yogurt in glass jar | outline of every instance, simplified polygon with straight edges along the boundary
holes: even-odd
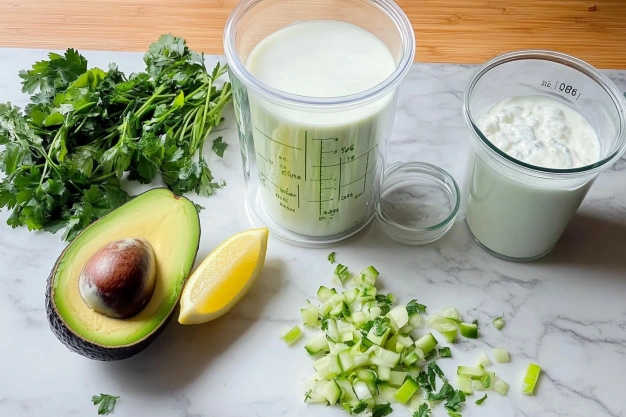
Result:
[[[473,77],[464,96],[464,115],[469,128],[472,147],[468,179],[464,192],[467,225],[474,239],[491,254],[509,260],[530,260],[539,258],[550,252],[580,205],[598,174],[622,156],[626,145],[625,102],[614,84],[588,64],[567,55],[546,51],[521,51],[503,55],[485,64]]]

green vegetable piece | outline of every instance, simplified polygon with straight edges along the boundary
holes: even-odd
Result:
[[[453,390],[453,392],[447,396],[444,406],[448,412],[448,414],[452,416],[455,415],[459,415],[460,417],[460,412],[462,408],[462,403],[466,401],[465,395],[462,391],[458,390]]]
[[[488,396],[486,393],[483,397],[475,401],[476,406],[477,405],[481,405],[488,397]]]
[[[457,371],[457,375],[460,375],[472,377],[482,377],[484,373],[484,368],[480,367],[458,366]]]
[[[328,256],[328,258],[327,258],[330,263],[333,264],[335,263],[335,256],[336,252],[332,251],[334,252],[331,252]]]
[[[286,329],[281,336],[282,339],[289,345],[291,345],[301,337],[301,331],[299,327],[300,326],[296,326],[290,329]]]
[[[534,395],[534,390],[540,374],[541,372],[541,368],[538,364],[530,363],[527,368],[527,369],[523,378],[522,393],[526,395]]]
[[[469,323],[461,322],[459,328],[461,335],[467,338],[471,338],[476,339],[478,336],[478,325],[474,323]]]
[[[409,302],[406,307],[409,317],[410,317],[416,314],[424,314],[426,311],[427,307],[424,305],[417,302],[418,301],[414,299],[410,301]]]
[[[503,347],[497,347],[499,348],[494,348],[494,358],[497,363],[506,363],[510,362],[510,360],[509,353],[507,349]]]
[[[486,366],[490,366],[491,364],[491,363],[485,352],[481,352],[481,353],[478,359],[477,360],[477,364],[484,367]]]
[[[223,138],[221,136],[213,140],[212,149],[220,158],[223,158],[224,152],[227,149],[228,145],[227,143],[223,142]]]
[[[491,385],[491,374],[489,373],[487,373],[480,377],[480,381],[482,385],[485,389],[490,387]]]
[[[412,417],[429,417],[431,412],[431,411],[427,404],[423,403],[422,403],[418,409],[413,415]]]
[[[307,402],[311,397],[312,389],[310,389],[305,393],[304,402]]]
[[[449,347],[444,347],[440,349],[439,350],[439,354],[441,358],[448,358],[452,357],[451,350]]]
[[[411,377],[407,377],[405,381],[401,387],[397,390],[395,397],[397,401],[403,404],[406,404],[419,388],[419,386],[415,380]]]
[[[426,355],[428,354],[437,346],[438,342],[432,334],[433,333],[428,333],[420,338],[415,342],[415,346],[419,349]]]
[[[492,321],[493,326],[498,330],[500,330],[505,326],[505,322],[502,317],[498,317]]]
[[[101,393],[100,395],[94,395],[91,400],[94,405],[98,405],[98,415],[107,415],[113,412],[117,401],[120,397]]]
[[[372,417],[383,417],[388,415],[392,413],[393,410],[389,403],[385,403],[387,404],[379,404],[373,407],[372,412]]]
[[[457,375],[457,386],[459,390],[461,390],[464,394],[469,395],[473,395],[472,380],[469,376]]]
[[[348,267],[341,264],[338,264],[334,272],[336,277],[338,278],[342,285],[343,285],[348,278],[349,278],[350,274],[348,270]]]
[[[509,384],[497,377],[496,377],[491,381],[492,383],[493,390],[497,392],[498,394],[503,395],[503,396],[507,394],[509,388]]]

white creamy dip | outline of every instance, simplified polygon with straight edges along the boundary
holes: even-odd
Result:
[[[558,169],[576,168],[589,165],[599,160],[600,145],[596,132],[585,118],[575,110],[556,100],[543,96],[523,96],[507,99],[497,104],[478,120],[478,127],[493,144],[509,155],[523,162],[540,167]]]
[[[271,102],[251,92],[248,96],[260,184],[259,188],[264,210],[277,224],[293,232],[308,236],[331,236],[346,232],[362,225],[373,215],[374,200],[377,175],[381,170],[381,155],[393,115],[393,90],[377,99],[357,106],[320,108]],[[306,97],[340,97],[362,92],[378,85],[394,72],[396,65],[394,57],[384,42],[367,30],[347,22],[328,20],[315,20],[292,24],[269,35],[255,46],[245,63],[247,70],[263,83],[280,91]]]

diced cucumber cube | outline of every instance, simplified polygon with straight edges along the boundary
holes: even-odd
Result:
[[[457,375],[460,375],[472,377],[481,377],[484,373],[484,368],[480,367],[458,366],[457,371]]]
[[[340,387],[342,394],[340,398],[342,402],[348,402],[346,403],[354,404],[358,402],[358,398],[354,392],[353,388],[349,381],[344,377],[339,377],[335,380]]]
[[[472,379],[468,376],[461,375],[457,375],[457,386],[460,391],[467,395],[471,395],[473,394],[472,383]]]
[[[471,338],[476,339],[478,336],[478,325],[474,323],[468,323],[462,322],[459,327],[461,335],[467,338]]]
[[[401,328],[407,324],[409,320],[408,313],[405,306],[402,305],[392,308],[388,314],[389,318],[395,322],[397,329]]]
[[[283,330],[281,337],[288,345],[292,344],[300,338],[302,334],[300,328],[296,326],[290,329],[288,328]]]
[[[509,384],[497,377],[495,377],[495,381],[492,381],[492,386],[494,391],[503,396],[507,394],[509,388]]]
[[[346,373],[356,367],[355,366],[354,358],[349,351],[346,350],[341,352],[338,355],[339,362],[343,373]]]
[[[530,363],[527,368],[527,369],[523,378],[522,393],[526,395],[533,395],[536,384],[538,379],[541,372],[541,369],[539,365],[532,363]]]
[[[324,332],[318,332],[315,336],[308,341],[305,346],[305,350],[311,355],[314,355],[322,351],[329,351],[329,345],[328,341]]]
[[[310,306],[301,310],[301,316],[303,325],[311,327],[314,327],[318,325],[318,318],[319,312],[317,307],[309,305]]]
[[[510,362],[509,353],[507,349],[503,347],[499,347],[494,349],[494,358],[496,362],[501,363],[506,363]]]
[[[390,386],[398,388],[402,386],[406,378],[408,373],[407,372],[397,371],[393,371],[393,369],[390,373],[390,377],[389,384]]]
[[[415,346],[421,350],[426,356],[437,346],[438,342],[432,334],[433,333],[428,333],[420,338],[415,342]]]
[[[419,388],[419,386],[416,381],[409,376],[398,390],[395,396],[397,401],[403,404],[407,403]]]
[[[331,298],[333,295],[337,294],[336,290],[334,289],[330,289],[324,286],[320,286],[317,293],[317,297],[320,302],[324,302]]]
[[[327,400],[330,405],[336,404],[342,392],[341,389],[335,380],[330,380],[325,384],[320,393]]]
[[[485,352],[481,352],[481,353],[477,360],[477,365],[482,365],[483,367],[490,366],[491,364],[491,363]],[[496,360],[497,362],[497,357]]]
[[[391,368],[386,366],[379,365],[378,368],[378,379],[382,381],[389,381],[390,379],[391,372]]]

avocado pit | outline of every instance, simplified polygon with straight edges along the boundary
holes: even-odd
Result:
[[[87,306],[96,312],[114,318],[129,318],[139,313],[145,306],[152,296],[156,282],[156,264],[154,252],[150,243],[146,239],[127,238],[111,242],[103,246],[90,257],[81,272],[78,283],[80,295]]]

